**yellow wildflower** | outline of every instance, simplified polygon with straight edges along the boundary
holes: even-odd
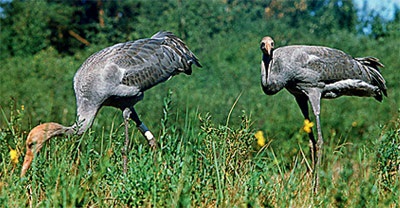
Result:
[[[305,118],[304,123],[302,130],[306,132],[307,133],[311,133],[312,130],[311,129],[314,125],[315,124],[307,119],[306,120]]]
[[[357,127],[358,123],[355,121],[354,122],[353,121],[351,125],[353,126],[351,127]]]
[[[12,149],[11,148],[9,155],[10,153],[10,158],[12,163],[15,164],[19,163],[18,162],[18,158],[19,156],[17,151]]]
[[[24,105],[21,105],[21,109],[23,112],[25,108]]]
[[[261,147],[263,147],[265,144],[265,139],[264,135],[262,131],[257,131],[255,134],[255,136],[257,140],[257,144]]]

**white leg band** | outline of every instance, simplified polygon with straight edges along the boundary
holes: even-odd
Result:
[[[153,134],[149,131],[146,131],[144,134],[144,135],[147,139],[148,140],[153,140],[154,138]]]
[[[152,134],[144,123],[143,123],[137,127],[141,133],[145,136],[147,140],[152,140],[154,139],[154,135]]]

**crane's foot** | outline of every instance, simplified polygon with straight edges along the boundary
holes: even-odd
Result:
[[[319,184],[319,169],[320,165],[318,161],[319,161],[318,154],[318,153],[313,152],[312,156],[313,164],[312,173],[313,177],[312,184],[313,194],[316,195],[318,194]]]
[[[157,143],[155,139],[154,138],[150,140],[148,140],[148,145],[149,143],[150,148],[154,150],[157,149]]]

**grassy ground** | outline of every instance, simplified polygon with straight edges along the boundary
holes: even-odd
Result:
[[[399,134],[400,118],[398,117],[386,126],[381,127],[381,132],[363,144],[353,144],[347,136],[340,137],[338,141],[331,141],[324,150],[323,168],[321,170],[321,191],[316,195],[312,194],[311,177],[306,168],[309,162],[306,133],[299,131],[294,134],[291,143],[295,143],[286,155],[279,148],[278,141],[264,136],[265,142],[262,147],[255,137],[254,123],[249,115],[243,114],[237,127],[215,124],[209,114],[185,117],[184,125],[175,121],[177,117],[171,93],[164,98],[163,113],[160,120],[159,147],[156,151],[151,151],[140,134],[133,129],[131,144],[132,150],[129,154],[129,170],[125,176],[122,172],[122,163],[121,150],[124,139],[122,123],[112,120],[111,126],[95,132],[91,130],[82,136],[62,137],[51,140],[42,150],[25,178],[19,178],[22,155],[17,163],[9,159],[9,147],[2,146],[0,201],[5,207],[53,207],[57,206],[66,207],[116,207],[143,206],[175,207],[179,206],[210,207],[218,206],[227,207],[307,207],[311,206],[346,207],[398,207],[400,194],[399,168],[400,160],[399,147],[400,139]],[[22,109],[17,109],[14,114],[3,117],[9,125],[7,129],[2,130],[1,139],[13,140],[19,153],[23,151],[23,136],[19,123],[24,116]],[[335,137],[332,132],[326,137]]]

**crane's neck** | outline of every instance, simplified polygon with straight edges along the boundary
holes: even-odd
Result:
[[[30,132],[27,138],[26,143],[26,154],[24,160],[23,166],[21,172],[21,177],[25,175],[26,172],[29,168],[32,162],[34,157],[40,150],[45,142],[50,139],[57,136],[64,135],[69,135],[76,134],[80,135],[84,133],[92,124],[94,118],[97,112],[97,108],[93,110],[84,110],[78,107],[77,117],[78,121],[73,125],[71,127],[67,127],[57,123],[52,122],[39,125],[33,128]]]
[[[272,53],[274,51],[271,51],[271,55],[265,54],[263,54],[262,62],[261,67],[261,76],[262,88],[265,94],[270,95],[276,94],[278,92],[286,86],[287,80],[286,75],[284,71],[282,71],[281,62],[279,58],[276,57],[275,56],[273,60]]]
[[[70,128],[73,134],[81,135],[82,134],[88,129],[91,127],[98,111],[101,107],[101,106],[95,103],[100,103],[91,101],[94,99],[99,100],[98,96],[94,95],[91,94],[91,95],[90,99],[85,96],[81,95],[77,95],[76,101],[77,105],[76,120],[75,122]],[[76,92],[78,91],[79,93],[79,90],[75,90]]]
[[[262,61],[265,66],[265,67],[267,70],[268,66],[272,60],[272,54],[271,55],[265,54],[263,54]],[[272,53],[272,51],[270,52]]]
[[[78,105],[77,112],[77,121],[72,125],[74,126],[70,127],[73,131],[74,134],[82,135],[88,128],[90,128],[93,123],[95,117],[97,113],[98,109],[97,107],[89,107],[85,105]]]
[[[268,75],[269,71],[270,63],[272,60],[272,54],[270,55],[263,53],[261,65],[261,76],[262,86],[264,87],[268,85]]]

